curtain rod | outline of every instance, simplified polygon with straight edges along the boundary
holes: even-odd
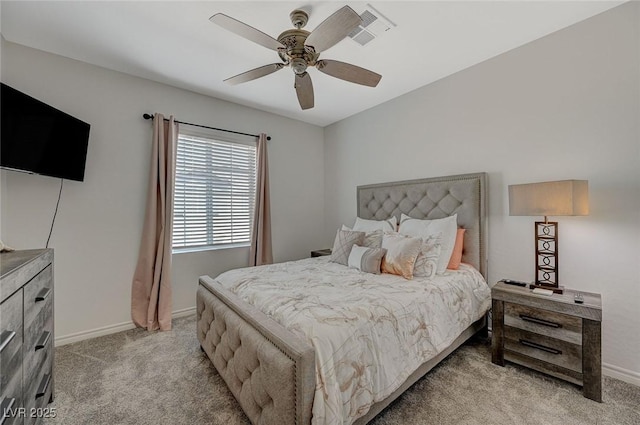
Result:
[[[190,123],[176,120],[174,122],[181,124],[189,125],[197,127],[203,128],[220,131],[249,136],[255,137],[259,137],[259,135],[252,134],[241,132],[236,131],[217,128],[203,125]],[[153,119],[153,115],[145,113],[144,112],[143,117],[146,120]],[[271,140],[271,136],[267,136],[267,140]],[[168,119],[164,117],[164,121],[168,121]]]

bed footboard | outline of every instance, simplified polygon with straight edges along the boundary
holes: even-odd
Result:
[[[201,276],[197,292],[197,335],[203,349],[253,424],[276,425],[294,424],[307,425],[311,423],[311,413],[315,387],[315,353],[313,347],[306,341],[296,336],[269,317],[224,288],[208,276]]]

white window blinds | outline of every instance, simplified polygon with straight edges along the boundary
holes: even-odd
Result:
[[[177,147],[174,202],[173,245],[175,250],[245,245],[250,243],[256,179],[256,145],[217,140],[208,137],[180,134]]]

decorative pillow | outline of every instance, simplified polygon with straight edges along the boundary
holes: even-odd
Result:
[[[386,252],[386,249],[378,248],[368,248],[363,246],[353,245],[351,252],[348,258],[348,266],[367,273],[380,274],[381,272],[381,261]]]
[[[430,236],[422,240],[422,244],[414,266],[414,277],[432,277],[436,274],[438,261],[441,253],[441,246],[440,241],[441,233],[436,234],[438,235]]]
[[[330,259],[330,261],[345,265],[348,265],[348,258],[352,248],[356,244],[362,245],[365,236],[365,232],[353,231],[338,230],[334,242]]]
[[[413,279],[413,274],[414,266],[422,244],[422,239],[410,237],[394,232],[384,232],[382,243],[382,248],[388,250],[382,261],[382,265],[381,269],[383,273],[395,274],[402,276],[406,279]]]
[[[447,267],[449,269],[456,270],[459,268],[462,258],[463,248],[465,229],[457,229],[456,239],[455,242],[452,254]]]
[[[366,247],[375,248],[380,248],[382,243],[383,230],[376,230],[369,232],[365,232],[365,237],[362,246]],[[352,231],[353,230],[345,225],[342,225],[341,231],[342,230]]]
[[[414,237],[419,237],[424,239],[432,235],[442,232],[440,241],[441,245],[441,253],[438,260],[437,273],[441,274],[445,272],[452,254],[455,243],[457,231],[457,214],[447,217],[441,219],[427,220],[414,219],[402,214],[399,231],[401,234]]]
[[[377,220],[370,220],[364,219],[357,217],[354,225],[352,230],[359,231],[369,232],[377,230],[396,232],[397,230],[397,218],[394,216],[388,219],[379,221]]]

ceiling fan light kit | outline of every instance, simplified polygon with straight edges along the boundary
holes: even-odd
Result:
[[[362,24],[362,18],[348,6],[344,6],[326,19],[311,32],[301,29],[308,23],[308,15],[304,10],[296,9],[290,13],[291,22],[295,28],[284,31],[276,39],[242,22],[221,13],[211,16],[210,21],[240,36],[277,52],[282,62],[259,67],[229,78],[223,81],[233,85],[250,81],[266,76],[287,66],[291,67],[295,75],[294,84],[299,103],[302,109],[314,108],[314,94],[311,78],[307,71],[308,67],[315,67],[320,71],[333,77],[357,84],[374,87],[380,82],[381,75],[366,69],[348,63],[332,60],[319,59],[320,53],[330,48],[346,37]]]

